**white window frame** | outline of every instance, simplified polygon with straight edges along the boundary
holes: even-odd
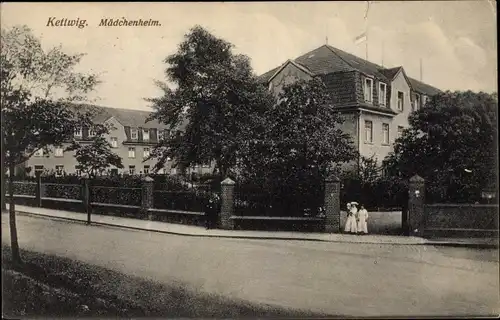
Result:
[[[136,158],[136,148],[134,147],[129,147],[128,150],[128,158],[132,159]]]
[[[134,175],[136,172],[136,170],[135,165],[129,165],[128,171],[130,175]]]
[[[63,175],[64,171],[64,165],[56,165],[55,168],[56,174],[59,175]],[[58,167],[61,167],[60,174],[58,171]]]
[[[149,141],[150,139],[150,130],[148,129],[143,129],[143,141]]]
[[[428,96],[426,95],[422,95],[422,107],[424,107],[428,100]]]
[[[144,165],[144,169],[143,170],[144,174],[149,174],[150,169],[150,165]]]
[[[88,137],[91,138],[96,136],[96,134],[95,130],[94,130],[91,128],[89,128],[89,130]]]
[[[136,128],[131,128],[130,131],[130,136],[131,140],[138,140],[138,129]]]
[[[149,157],[150,153],[150,148],[148,147],[144,147],[143,150],[143,158],[145,158]]]
[[[385,145],[389,145],[390,143],[390,127],[388,123],[382,123],[382,144]]]
[[[81,167],[80,165],[75,165],[75,174],[79,176],[80,176],[82,172]]]
[[[74,136],[80,138],[83,136],[83,132],[82,127],[77,127],[76,129],[75,127]]]
[[[400,91],[397,91],[397,110],[400,111],[404,111],[404,102],[405,96],[404,92]],[[399,101],[399,96],[400,92],[402,95],[401,104],[401,108],[399,103],[400,99]]]
[[[379,101],[379,105],[384,106],[386,105],[387,101],[387,84],[382,82],[380,82],[379,85],[379,95],[378,97]],[[382,98],[382,96],[382,87],[384,87],[384,93]]]
[[[421,107],[421,95],[417,93],[415,94],[414,107],[414,111],[418,111]]]
[[[116,137],[110,137],[110,139],[111,143],[110,143],[112,148],[118,148],[118,138]]]
[[[366,77],[364,81],[364,91],[363,89],[364,94],[364,98],[365,102],[373,102],[373,93],[374,85],[373,87],[374,81],[372,78]],[[367,83],[370,82],[371,86],[370,84],[369,100],[365,99],[367,98],[367,91],[366,93],[367,87]]]
[[[64,157],[64,149],[59,147],[56,147],[54,153],[54,157]]]
[[[404,127],[402,126],[398,126],[397,138],[398,138],[402,137],[404,129]]]
[[[373,121],[369,120],[365,120],[364,129],[365,134],[364,135],[364,139],[365,143],[373,143]],[[367,134],[368,133],[366,132],[370,132],[370,139],[368,139]],[[369,124],[370,125],[369,128],[370,129],[369,131],[366,129],[368,129],[367,125]]]

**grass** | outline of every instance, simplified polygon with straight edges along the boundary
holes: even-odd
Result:
[[[17,267],[12,263],[10,248],[2,245],[2,284],[3,295],[2,308],[4,317],[34,316],[55,317],[142,317],[146,316],[183,318],[188,317],[199,317],[227,318],[246,317],[315,318],[327,316],[298,310],[289,310],[268,305],[254,304],[243,301],[232,300],[222,297],[189,290],[179,284],[164,285],[107,269],[60,257],[21,250],[23,264]]]

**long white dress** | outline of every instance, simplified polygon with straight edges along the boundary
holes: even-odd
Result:
[[[358,213],[358,219],[357,231],[360,232],[367,234],[368,232],[367,223],[368,215],[368,211],[365,209],[361,209]]]
[[[357,209],[354,207],[353,207],[348,211],[347,222],[346,220],[345,230],[343,231],[353,233],[357,233],[357,228],[356,217]]]

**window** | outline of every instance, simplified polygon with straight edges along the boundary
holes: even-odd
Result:
[[[89,138],[95,137],[96,135],[96,133],[94,129],[92,128],[90,128],[89,131]]]
[[[135,165],[129,165],[129,174],[133,175],[134,173],[135,175]]]
[[[144,174],[149,174],[150,166],[148,165],[144,165]]]
[[[117,148],[118,146],[118,141],[117,137],[113,137],[109,138],[111,139],[111,144],[112,148]]]
[[[146,148],[146,146],[143,150],[143,158],[148,158],[150,155],[150,148]]]
[[[373,125],[372,121],[365,121],[365,142],[370,143],[374,142],[373,141]]]
[[[428,99],[429,98],[425,95],[423,95],[422,100],[422,107],[425,106],[426,102],[427,104]]]
[[[110,171],[110,175],[115,176],[119,175],[118,174],[118,169],[116,168],[112,168]]]
[[[137,140],[138,138],[138,129],[132,128],[131,131],[131,139],[133,140]]]
[[[36,157],[43,157],[43,149],[40,149],[38,150],[34,153],[35,158]]]
[[[397,106],[400,111],[404,110],[404,93],[400,91],[398,91],[398,97],[397,95],[398,99],[398,106]]]
[[[385,106],[386,104],[386,100],[387,100],[386,96],[387,86],[385,83],[379,83],[379,95],[378,100],[379,98],[379,103],[381,106]]]
[[[129,147],[128,150],[128,157],[131,158],[135,158],[135,147]]]
[[[167,173],[168,175],[168,169],[167,168],[163,168],[162,170],[162,174],[166,175]]]
[[[398,138],[402,137],[403,133],[404,127],[400,126],[398,126],[398,130],[397,137]]]
[[[74,132],[74,136],[76,137],[80,137],[81,139],[82,135],[82,128],[80,127],[78,128],[76,128]]]
[[[44,170],[44,166],[42,165],[36,165],[34,166],[35,170],[35,174],[37,172],[43,172]]]
[[[382,124],[383,143],[383,144],[388,145],[389,143],[389,124],[385,123]]]
[[[369,78],[365,78],[364,93],[364,97],[365,101],[370,102],[372,102],[373,94],[373,80]]]
[[[55,149],[55,157],[63,157],[64,151],[62,148],[59,147]]]
[[[63,175],[64,170],[64,166],[62,165],[57,165],[55,166],[56,174],[57,175]]]
[[[143,132],[143,141],[149,141],[150,139],[149,129],[144,129]]]
[[[79,177],[81,174],[81,166],[79,165],[75,165],[75,172]]]
[[[420,103],[421,103],[420,99],[420,95],[418,94],[416,94],[415,97],[413,111],[417,111],[420,107],[421,106]]]

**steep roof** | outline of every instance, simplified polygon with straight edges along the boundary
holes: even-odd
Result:
[[[352,71],[356,70],[363,73],[374,76],[382,80],[391,81],[394,77],[403,67],[386,68],[329,45],[324,45],[320,47],[304,54],[293,60],[297,63],[303,66],[308,70],[315,75],[320,75],[338,72]],[[432,95],[441,92],[441,90],[411,78],[407,77],[413,89],[422,93]],[[279,70],[282,65],[265,73],[258,78],[263,83],[268,82],[273,75]]]
[[[94,105],[84,104],[75,104],[74,107],[87,109],[92,108],[97,112],[93,121],[102,122],[107,120],[112,117],[116,119],[118,122],[124,126],[136,127],[149,128],[157,128],[162,129],[167,128],[167,126],[158,122],[159,121],[153,120],[146,123],[146,120],[152,112],[149,111],[132,109],[114,108]]]

